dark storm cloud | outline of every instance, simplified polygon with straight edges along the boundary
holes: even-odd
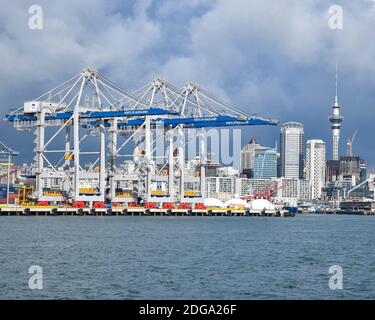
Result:
[[[1,2],[0,19],[0,90],[1,112],[22,105],[23,101],[39,95],[88,66],[93,66],[125,88],[134,89],[158,75],[180,86],[191,79],[250,113],[277,118],[283,121],[302,121],[305,125],[306,138],[320,138],[328,142],[330,155],[330,132],[328,118],[334,95],[334,65],[339,61],[340,79],[340,99],[344,120],[341,139],[341,153],[345,153],[345,140],[357,129],[359,134],[353,150],[365,158],[371,165],[375,165],[375,154],[372,129],[374,114],[373,104],[375,79],[375,44],[372,40],[375,28],[374,1],[336,1],[344,9],[344,30],[334,31],[328,28],[328,8],[335,2],[310,0],[305,1],[293,0],[272,1],[256,0],[217,1],[201,0],[179,2],[173,1],[122,1],[87,0],[83,1],[38,1],[44,11],[44,29],[35,31],[28,29],[28,8],[35,2],[25,1]],[[1,138],[20,151],[24,159],[31,160],[32,134],[18,134],[4,122]],[[278,136],[279,128],[252,128],[244,131],[244,141],[254,134],[262,144],[273,145]]]

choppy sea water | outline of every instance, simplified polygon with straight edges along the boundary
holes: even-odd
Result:
[[[312,215],[299,215],[294,218],[256,217],[53,217],[0,217],[0,299],[362,299],[375,299],[375,217],[366,216]],[[40,265],[43,270],[43,290],[30,290],[28,284],[30,276],[27,271],[31,265]],[[331,275],[328,271],[331,265],[340,265],[343,271],[343,290],[330,290],[328,283]]]

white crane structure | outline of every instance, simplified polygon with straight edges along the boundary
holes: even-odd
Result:
[[[202,202],[205,197],[205,176],[206,146],[205,127],[225,127],[259,125],[276,125],[277,121],[248,114],[220,100],[193,83],[189,83],[180,90],[163,79],[157,78],[147,85],[134,92],[127,91],[115,84],[93,69],[87,68],[79,74],[33,100],[25,102],[23,106],[7,115],[7,119],[19,130],[35,130],[35,173],[36,183],[35,198],[40,201],[59,202],[63,201],[104,202],[134,202],[140,198],[146,202]],[[198,131],[200,172],[198,176],[185,175],[185,162],[186,128],[194,128]]]

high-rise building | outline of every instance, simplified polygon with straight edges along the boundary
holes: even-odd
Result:
[[[240,196],[247,196],[252,195],[256,192],[260,192],[270,188],[271,185],[274,186],[274,194],[278,199],[282,198],[290,200],[292,199],[296,199],[304,201],[310,200],[310,193],[308,181],[304,179],[288,179],[284,178],[262,179],[250,179],[240,178]]]
[[[340,161],[338,160],[327,160],[326,163],[326,182],[333,182],[338,181],[340,173]]]
[[[269,179],[277,177],[277,151],[278,150],[264,147],[260,147],[262,148],[255,149],[255,152],[253,168],[253,179]]]
[[[320,199],[322,194],[322,189],[325,185],[325,178],[326,152],[326,144],[321,140],[307,140],[306,159],[306,178],[309,182],[310,190],[310,194],[312,199]]]
[[[340,132],[341,124],[343,120],[343,118],[340,114],[340,109],[338,101],[338,83],[337,66],[336,69],[336,90],[335,99],[333,107],[331,116],[329,118],[329,122],[331,123],[332,135],[332,160],[339,160],[339,144]]]
[[[359,183],[361,179],[361,167],[363,167],[364,161],[358,156],[341,156],[340,159],[340,175],[343,177],[354,177],[356,183]]]
[[[279,178],[279,183],[277,193],[277,197],[280,198],[292,198],[305,201],[310,200],[311,197],[310,192],[309,185],[309,181],[305,179],[289,178],[281,178],[280,180]]]
[[[367,167],[365,162],[363,160],[360,165],[360,181],[359,181],[360,183],[366,180],[367,178]]]
[[[302,123],[293,122],[284,123],[281,127],[280,142],[280,176],[286,178],[296,178],[303,179],[304,147],[304,129]]]
[[[251,179],[253,175],[253,163],[255,154],[255,150],[260,147],[255,138],[252,138],[247,145],[244,146],[241,151],[240,172],[247,175]]]

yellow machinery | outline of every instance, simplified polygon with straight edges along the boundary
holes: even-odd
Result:
[[[21,205],[33,205],[33,199],[34,187],[32,186],[19,186],[17,187],[18,191],[18,204]]]
[[[133,198],[133,195],[131,193],[127,192],[117,192],[116,195],[116,197],[123,198]]]
[[[66,152],[64,158],[67,162],[67,160],[72,161],[74,160],[74,154],[69,152]]]
[[[79,188],[79,193],[84,194],[94,194],[98,193],[98,190],[95,188]]]
[[[48,191],[44,191],[44,196],[60,197],[62,196],[62,192],[59,190],[50,190]]]
[[[158,196],[162,196],[166,195],[166,192],[162,190],[158,189],[154,190],[152,190],[151,193],[151,195]]]
[[[195,197],[199,196],[199,192],[192,190],[186,190],[184,193],[185,196],[188,197]]]

